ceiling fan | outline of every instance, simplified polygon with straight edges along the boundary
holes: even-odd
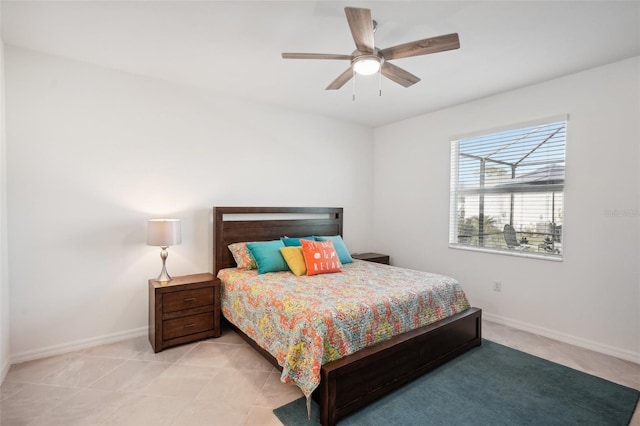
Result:
[[[420,81],[420,78],[392,64],[388,61],[402,58],[422,55],[457,49],[460,47],[458,34],[454,33],[411,42],[383,49],[375,48],[374,41],[375,21],[372,20],[370,9],[345,7],[345,14],[357,49],[349,55],[335,54],[295,53],[283,53],[282,57],[286,59],[324,59],[347,60],[351,61],[351,66],[326,87],[326,90],[338,90],[357,73],[363,75],[370,75],[378,72],[393,81],[405,87],[409,87]]]

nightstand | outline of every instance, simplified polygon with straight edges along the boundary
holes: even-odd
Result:
[[[351,254],[352,258],[362,260],[389,265],[390,261],[389,255],[385,255],[377,253],[359,253],[357,254]]]
[[[220,337],[220,281],[209,273],[175,277],[170,282],[159,282],[154,279],[149,279],[149,340],[155,352],[159,352],[168,347],[210,337]]]

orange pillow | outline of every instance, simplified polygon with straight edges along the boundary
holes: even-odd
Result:
[[[308,276],[327,273],[341,272],[341,264],[332,242],[333,241],[317,241],[301,240],[302,250],[307,270],[307,274]]]

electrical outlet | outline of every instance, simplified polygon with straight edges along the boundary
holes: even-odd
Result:
[[[493,290],[497,292],[500,292],[502,288],[502,284],[501,281],[494,281],[493,284]]]

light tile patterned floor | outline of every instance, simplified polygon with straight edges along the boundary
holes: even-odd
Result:
[[[278,371],[267,362],[233,332],[225,330],[222,337],[169,349],[155,355],[146,337],[137,338],[67,354],[24,363],[12,366],[0,389],[0,426],[108,425],[281,425],[271,410],[302,396],[296,387],[280,383]],[[483,334],[485,338],[633,388],[640,389],[640,365],[618,359],[497,324],[483,321]],[[640,410],[636,409],[631,425],[640,426]]]

